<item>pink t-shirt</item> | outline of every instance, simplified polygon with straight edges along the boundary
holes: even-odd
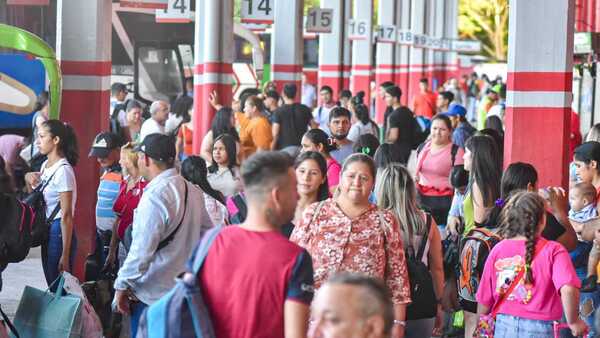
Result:
[[[579,288],[581,284],[576,274],[568,253],[560,243],[539,238],[537,245],[538,249],[544,241],[546,244],[535,258],[532,264],[532,269],[534,282],[532,286],[526,286],[523,278],[500,306],[499,313],[535,320],[561,320],[563,312],[559,291],[562,286],[567,285]],[[506,290],[510,285],[513,279],[517,274],[516,268],[524,266],[525,260],[525,240],[503,240],[492,249],[487,259],[476,296],[477,301],[491,309],[500,296],[500,291]]]
[[[452,168],[452,142],[440,150],[431,150],[431,142],[428,142],[420,152],[417,160],[418,166],[419,184],[424,187],[428,187],[443,191],[448,190],[451,195],[453,190],[449,182],[449,178]],[[464,151],[462,148],[458,147],[455,157],[454,165],[463,165],[463,160]]]
[[[337,186],[339,183],[341,168],[340,164],[334,159],[330,157],[327,161],[327,174],[328,184],[329,188]]]

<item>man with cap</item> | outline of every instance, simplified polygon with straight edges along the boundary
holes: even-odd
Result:
[[[457,104],[450,105],[449,111],[445,115],[449,117],[452,123],[454,129],[453,133],[452,138],[453,143],[464,149],[466,141],[469,138],[477,131],[468,121],[466,117],[467,112],[465,108],[461,105]]]
[[[101,175],[99,185],[97,191],[96,216],[96,247],[94,256],[96,259],[96,265],[92,266],[86,266],[86,280],[96,280],[102,266],[103,266],[107,256],[112,234],[112,227],[117,217],[113,210],[113,206],[119,192],[120,185],[123,179],[121,167],[119,164],[121,140],[117,134],[110,132],[102,132],[96,136],[90,150],[89,157],[95,157],[101,167]]]
[[[137,328],[142,311],[168,292],[175,284],[175,277],[185,270],[185,263],[203,234],[207,229],[213,226],[204,203],[204,196],[201,189],[185,180],[174,168],[176,154],[174,140],[166,135],[154,133],[147,135],[136,149],[139,153],[138,164],[141,174],[148,182],[134,215],[132,226],[132,243],[126,259],[118,274],[114,287],[116,291],[113,303],[122,314],[131,313],[132,337],[136,337]]]

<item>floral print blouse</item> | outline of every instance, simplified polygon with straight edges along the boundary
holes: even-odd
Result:
[[[301,223],[295,227],[290,240],[305,248],[310,254],[313,260],[314,277],[315,287],[319,288],[328,278],[337,272],[356,272],[379,278],[385,282],[392,293],[392,300],[395,305],[410,303],[410,286],[399,225],[391,212],[378,209],[375,205],[371,205],[362,215],[352,219],[345,215],[333,199],[311,204],[305,211]]]

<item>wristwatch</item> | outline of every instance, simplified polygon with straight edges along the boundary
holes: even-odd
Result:
[[[406,327],[406,321],[402,320],[394,320],[393,323],[395,325],[399,325],[403,327]]]

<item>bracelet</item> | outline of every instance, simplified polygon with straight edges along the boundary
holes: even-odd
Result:
[[[403,327],[406,327],[406,321],[400,320],[394,320],[393,323],[395,325],[399,325]]]

